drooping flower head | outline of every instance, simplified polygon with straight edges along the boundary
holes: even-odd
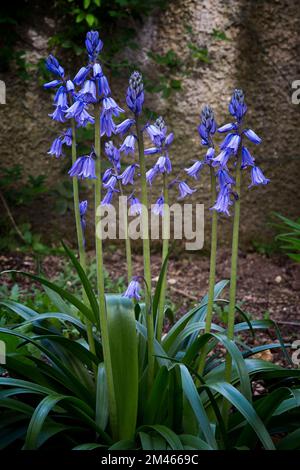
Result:
[[[144,100],[144,90],[143,79],[141,73],[135,70],[131,75],[129,81],[129,86],[127,90],[126,102],[129,109],[136,115],[141,114]]]
[[[141,215],[142,213],[142,208],[140,200],[135,196],[132,193],[132,195],[128,197],[128,198],[130,205],[129,210],[129,214],[130,216]]]
[[[133,277],[128,286],[126,290],[122,295],[125,297],[132,299],[139,300],[141,299],[140,290],[141,292],[141,286],[138,280],[140,278],[136,277]]]
[[[163,215],[164,209],[164,198],[162,194],[157,200],[155,204],[154,204],[152,208],[152,212],[156,215]]]
[[[95,169],[95,154],[93,150],[90,155],[86,155],[78,158],[72,166],[68,173],[71,177],[74,177],[86,179],[94,179],[96,178]]]
[[[189,195],[193,194],[196,190],[197,189],[191,189],[186,182],[182,181],[180,182],[178,182],[179,195],[178,199],[182,199]]]

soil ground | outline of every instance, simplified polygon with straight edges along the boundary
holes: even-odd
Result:
[[[284,341],[290,343],[296,339],[300,339],[300,266],[281,255],[275,255],[269,257],[253,252],[249,253],[241,252],[239,259],[239,277],[237,298],[244,311],[248,312],[252,319],[269,318],[278,322]],[[169,291],[168,296],[175,305],[177,318],[206,294],[208,286],[209,260],[208,256],[190,255],[188,256],[179,256],[170,259],[168,276],[169,282]],[[31,256],[16,253],[6,256],[0,256],[0,270],[9,269],[20,269],[34,271],[36,264]],[[105,265],[112,279],[116,280],[121,275],[126,276],[126,268],[125,261],[119,250],[106,256]],[[230,274],[230,250],[219,250],[217,266],[217,280],[228,279]],[[55,277],[62,268],[62,259],[55,256],[47,256],[43,261],[43,272],[50,277]],[[274,330],[269,332],[259,333],[255,341],[258,344],[269,342],[275,338]],[[152,275],[155,282],[160,271],[160,257],[157,253],[152,258]],[[137,275],[142,274],[143,267],[142,256],[134,254],[134,270]],[[28,285],[29,280],[20,277],[17,282]],[[228,292],[224,292],[222,298],[228,298]],[[276,352],[274,360],[281,362]],[[94,253],[90,252],[90,257],[94,258]],[[10,282],[7,276],[4,282]]]

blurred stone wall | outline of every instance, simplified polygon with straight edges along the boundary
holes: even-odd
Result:
[[[300,6],[297,0],[172,0],[167,10],[147,19],[142,28],[137,31],[140,47],[138,51],[125,50],[124,55],[142,65],[148,76],[154,78],[157,71],[146,54],[149,49],[162,55],[172,48],[182,60],[190,64],[190,74],[184,77],[174,74],[174,78],[182,79],[182,90],[172,94],[166,101],[156,94],[147,96],[148,106],[164,116],[170,130],[174,130],[176,138],[172,146],[172,156],[175,176],[184,167],[203,154],[196,129],[201,108],[206,102],[212,106],[219,124],[228,121],[227,105],[233,88],[244,89],[249,110],[247,117],[249,124],[263,139],[263,144],[253,150],[257,161],[272,182],[269,186],[244,192],[242,206],[242,239],[246,242],[263,239],[270,231],[267,225],[271,211],[277,211],[292,217],[299,216],[300,193],[299,188],[300,166],[300,105],[291,104],[292,82],[300,78]],[[35,174],[46,173],[50,185],[55,184],[61,173],[62,163],[46,156],[50,141],[56,134],[57,126],[48,119],[47,115],[51,110],[49,98],[36,81],[35,76],[29,81],[24,82],[13,71],[0,79],[5,80],[7,89],[7,104],[0,106],[1,119],[0,124],[1,162],[10,165],[21,162],[26,172]],[[55,29],[53,21],[48,18],[25,30],[24,43],[18,46],[26,49],[28,61],[33,64],[47,54],[47,39]],[[192,60],[188,45],[193,30],[193,41],[200,47],[207,47],[211,63]],[[204,174],[193,198],[209,207],[208,179]],[[122,105],[126,83],[119,80],[113,80],[112,85]],[[225,32],[229,40],[218,40],[212,34],[213,30]],[[226,219],[221,232],[225,240],[230,226],[230,221]]]

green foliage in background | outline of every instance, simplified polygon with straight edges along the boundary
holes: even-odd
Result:
[[[300,262],[300,217],[294,221],[279,214],[275,214],[277,218],[282,222],[276,226],[278,231],[281,232],[276,236],[276,240],[280,243],[281,250],[285,252],[291,259],[297,262]]]

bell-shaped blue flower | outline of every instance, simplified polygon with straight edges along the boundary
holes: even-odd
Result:
[[[196,190],[197,189],[191,189],[187,184],[187,183],[182,181],[178,183],[179,194],[179,198],[177,199],[182,199],[189,195],[193,194]]]
[[[261,143],[261,138],[251,129],[245,129],[243,132],[246,137],[252,142],[257,145]]]
[[[135,141],[136,139],[134,135],[128,135],[125,139],[123,143],[120,148],[120,151],[125,153],[126,154],[130,154],[130,153],[134,154],[135,148]]]
[[[137,277],[134,277],[130,282],[125,292],[122,294],[123,296],[128,298],[137,300],[137,301],[141,299],[140,290],[141,292],[141,287]]]
[[[256,185],[265,185],[269,183],[270,181],[270,179],[266,178],[260,168],[256,166],[253,166],[251,170],[251,179],[252,181],[250,186],[249,187],[249,188]]]
[[[69,171],[68,174],[72,177],[92,179],[96,179],[95,168],[95,162],[94,155],[92,152],[92,154],[84,156],[78,158]]]
[[[129,166],[128,166],[120,176],[121,177],[119,177],[123,185],[132,184],[134,184],[134,179],[135,171],[138,166],[138,164],[133,164]]]
[[[204,165],[204,162],[200,161],[195,161],[192,166],[188,168],[185,168],[185,172],[186,172],[188,176],[192,177],[197,180],[199,178],[199,174]]]

